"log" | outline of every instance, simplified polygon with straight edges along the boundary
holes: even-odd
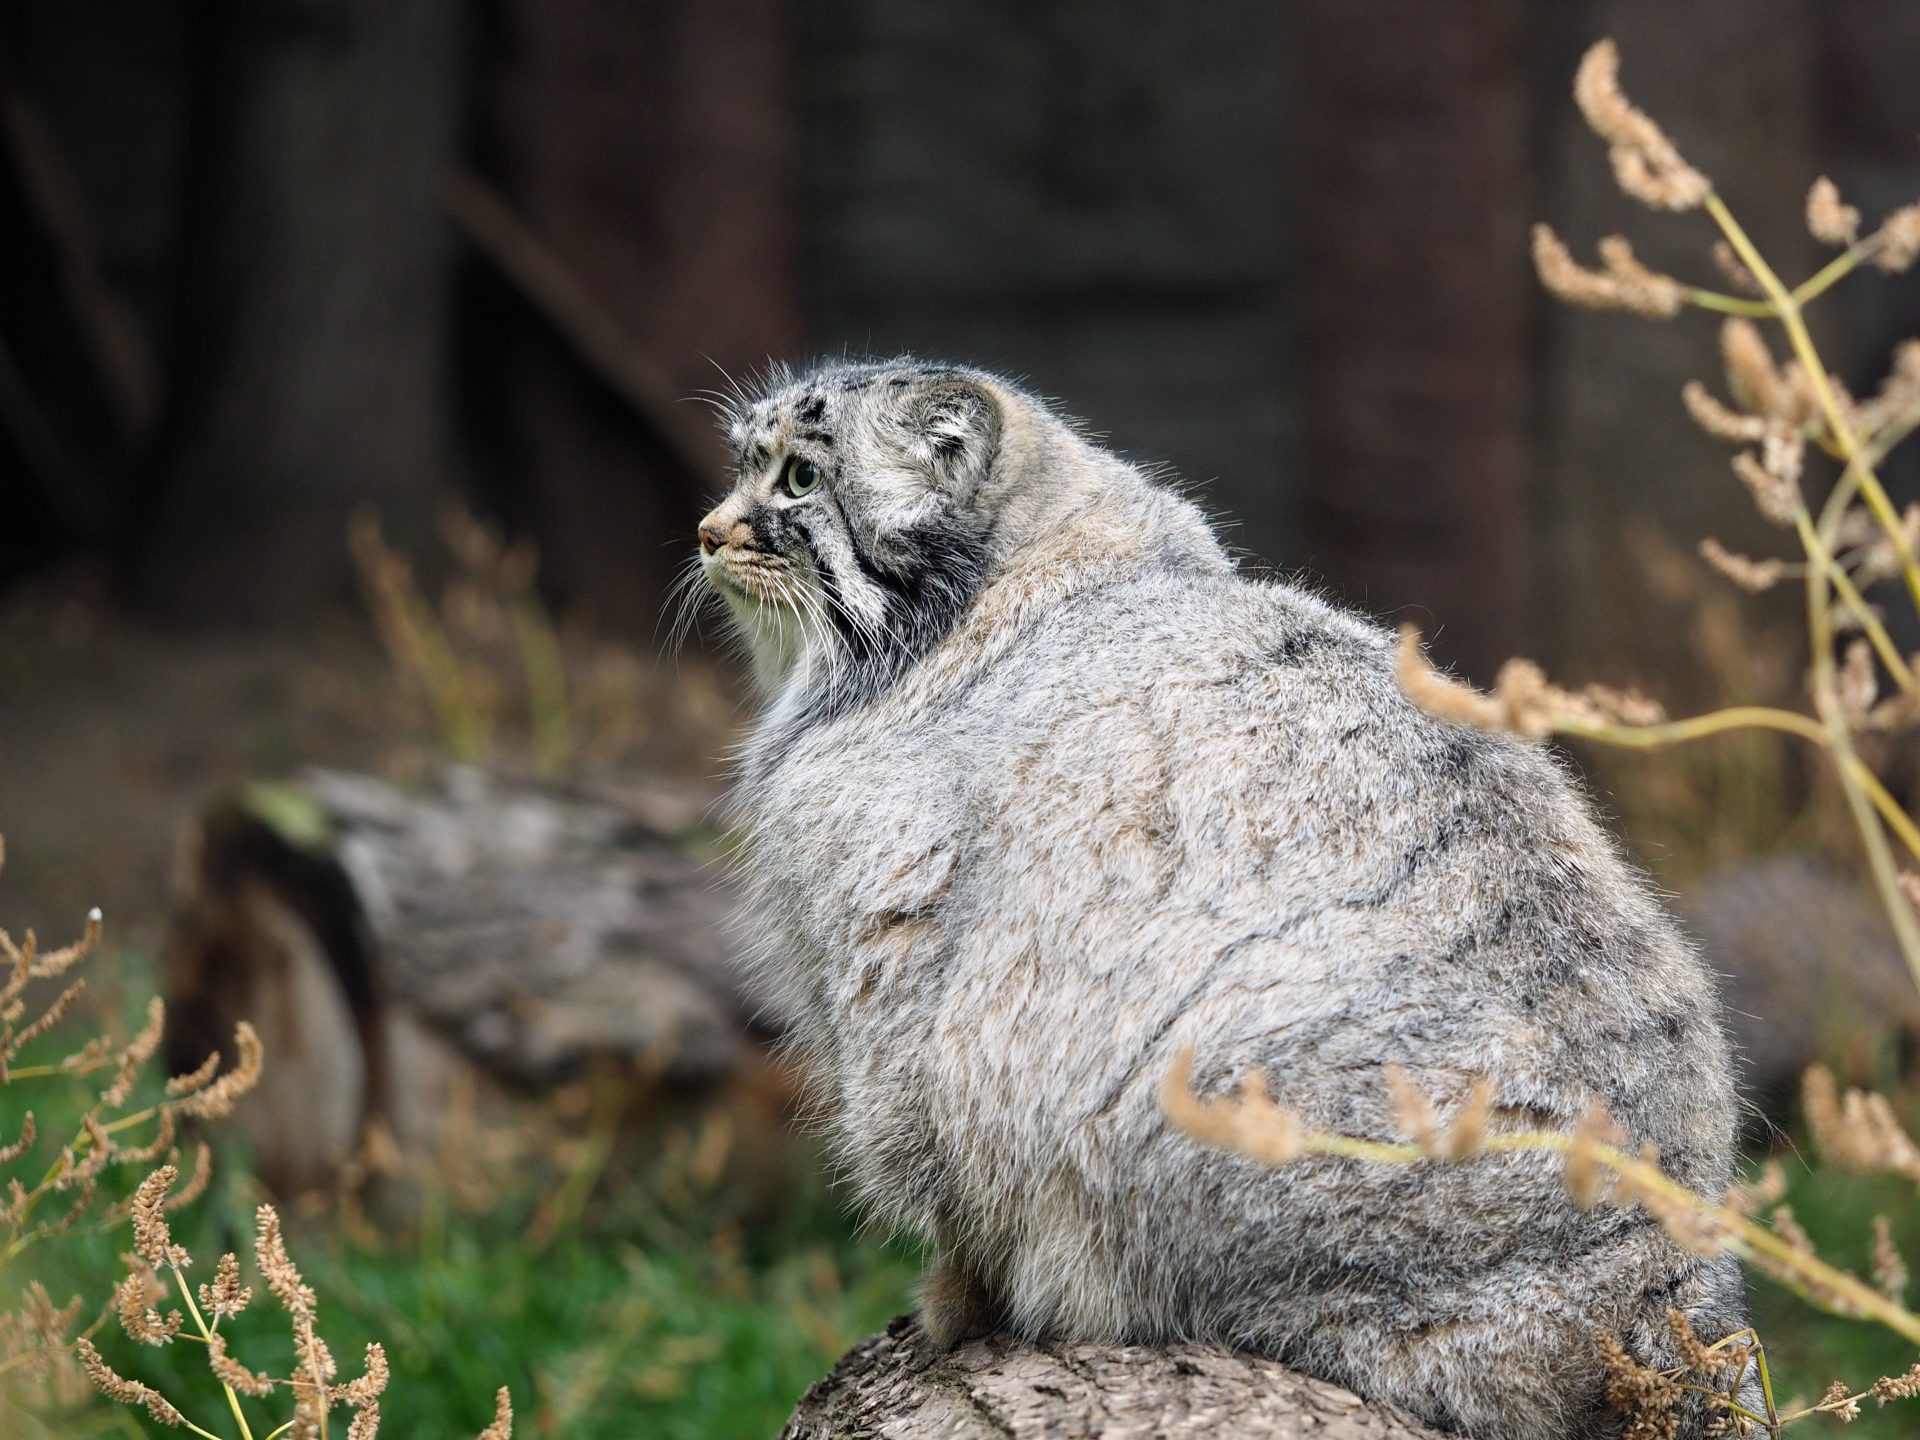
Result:
[[[807,1391],[783,1431],[783,1440],[1080,1440],[1084,1437],[1238,1437],[1242,1440],[1445,1440],[1397,1407],[1363,1400],[1336,1385],[1299,1374],[1268,1358],[1199,1345],[1151,1347],[1049,1342],[1036,1344],[996,1335],[943,1352],[929,1340],[912,1316],[903,1316],[847,1353],[830,1374]]]
[[[431,1150],[449,1123],[450,1096],[479,1089],[487,1098],[537,1097],[585,1074],[614,1075],[648,1097],[741,1101],[757,1138],[778,1149],[790,1090],[769,1054],[770,1028],[755,1016],[729,927],[730,891],[713,861],[676,836],[705,811],[706,794],[656,785],[617,800],[450,767],[408,788],[362,775],[314,771],[293,786],[255,786],[215,802],[182,837],[164,965],[173,1063],[192,1066],[246,1018],[260,1030],[270,1059],[262,1085],[235,1119],[275,1189],[323,1184],[373,1126],[384,1127],[408,1154]]]

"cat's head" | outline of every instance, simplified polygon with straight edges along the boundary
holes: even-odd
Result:
[[[762,689],[772,690],[799,669],[822,688],[844,696],[872,691],[917,659],[954,624],[983,585],[990,567],[992,478],[1012,412],[1012,392],[979,371],[901,360],[827,365],[796,378],[781,375],[762,397],[738,403],[727,416],[727,435],[737,466],[733,488],[699,525],[700,567],[706,583],[723,598],[750,650]]]

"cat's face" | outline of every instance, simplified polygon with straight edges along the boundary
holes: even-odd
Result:
[[[741,404],[729,418],[728,435],[738,466],[734,488],[699,524],[700,564],[705,582],[724,599],[751,652],[757,680],[770,692],[797,674],[835,706],[875,693],[949,629],[982,585],[987,563],[987,521],[977,508],[981,484],[991,468],[1000,424],[994,396],[966,371],[902,362],[829,366],[776,385],[760,399]]]

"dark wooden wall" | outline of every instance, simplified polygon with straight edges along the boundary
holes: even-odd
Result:
[[[1814,260],[1798,216],[1806,182],[1827,169],[1872,212],[1920,194],[1920,8],[1905,0],[1287,1],[1170,8],[917,0],[413,0],[0,0],[0,214],[23,243],[0,291],[0,578],[88,556],[141,609],[208,622],[299,622],[349,601],[342,523],[351,504],[375,501],[406,540],[454,493],[539,543],[554,591],[644,638],[718,466],[693,394],[778,356],[912,348],[1000,367],[1056,397],[1132,456],[1176,469],[1248,554],[1437,636],[1440,653],[1482,679],[1514,648],[1596,675],[1670,676],[1688,665],[1685,630],[1653,605],[1628,536],[1653,535],[1684,555],[1703,532],[1759,544],[1716,448],[1693,436],[1677,408],[1679,383],[1712,368],[1713,325],[1696,315],[1666,327],[1551,308],[1538,299],[1523,245],[1529,220],[1549,217],[1578,248],[1625,228],[1653,262],[1702,275],[1699,218],[1652,216],[1619,196],[1567,97],[1574,62],[1595,35],[1618,37],[1629,91],[1656,113],[1789,268]],[[1852,377],[1868,381],[1891,341],[1920,330],[1920,279],[1864,285],[1821,319]]]

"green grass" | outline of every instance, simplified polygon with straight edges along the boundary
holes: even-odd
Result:
[[[321,1329],[347,1377],[356,1373],[367,1340],[384,1343],[394,1375],[382,1403],[384,1435],[470,1436],[489,1421],[496,1386],[513,1390],[520,1434],[615,1438],[773,1436],[799,1396],[847,1346],[906,1306],[913,1258],[854,1235],[840,1212],[810,1184],[790,1214],[758,1233],[639,1211],[643,1198],[630,1194],[542,1245],[528,1243],[524,1202],[480,1213],[454,1213],[384,1241],[332,1216],[289,1223],[289,1248],[320,1300]],[[222,1251],[237,1250],[257,1293],[249,1311],[227,1325],[234,1351],[256,1369],[288,1374],[292,1351],[284,1316],[252,1275],[250,1254],[255,1187],[229,1162],[225,1181],[175,1222],[175,1237],[195,1255],[192,1278],[205,1280]],[[97,1342],[116,1370],[155,1386],[209,1431],[239,1435],[198,1344],[181,1340],[161,1350],[135,1346],[109,1321]],[[42,1245],[29,1266],[61,1300],[74,1293],[103,1301],[128,1241],[124,1228],[60,1238]],[[90,1407],[78,1417],[39,1417],[27,1431],[67,1436],[113,1432],[120,1418]],[[283,1406],[244,1400],[256,1440],[286,1417]]]
[[[1882,1375],[1902,1375],[1920,1356],[1901,1338],[1877,1325],[1823,1314],[1774,1281],[1754,1274],[1750,1280],[1755,1327],[1767,1344],[1781,1409],[1815,1401],[1831,1382],[1841,1379],[1858,1391]],[[1782,1158],[1789,1183],[1787,1201],[1825,1259],[1856,1274],[1871,1275],[1872,1220],[1876,1214],[1888,1216],[1898,1247],[1911,1263],[1920,1264],[1920,1211],[1912,1185],[1894,1178],[1844,1176],[1827,1167],[1811,1168],[1799,1154]],[[1868,1400],[1859,1419],[1846,1427],[1850,1440],[1909,1440],[1920,1432],[1920,1399],[1881,1406]],[[1837,1424],[1826,1417],[1814,1417],[1786,1433],[1814,1435]]]
[[[356,1208],[309,1204],[285,1207],[289,1248],[320,1300],[321,1331],[350,1378],[368,1340],[385,1344],[393,1377],[382,1403],[384,1435],[426,1439],[474,1435],[488,1421],[496,1387],[512,1389],[519,1437],[710,1439],[774,1436],[798,1397],[849,1345],[907,1306],[918,1257],[856,1231],[809,1166],[801,1165],[771,1219],[749,1219],[762,1200],[691,1182],[682,1147],[628,1139],[578,1202],[587,1170],[547,1145],[545,1161],[499,1166],[482,1204],[432,1185],[367,1216]],[[1767,1342],[1781,1407],[1817,1397],[1834,1378],[1861,1389],[1880,1375],[1902,1373],[1916,1358],[1899,1338],[1871,1325],[1823,1315],[1764,1277],[1752,1277],[1756,1325]],[[193,1279],[207,1280],[220,1253],[235,1250],[256,1293],[251,1310],[226,1326],[236,1354],[253,1368],[285,1375],[293,1357],[285,1317],[251,1271],[253,1216],[262,1195],[243,1152],[230,1144],[219,1156],[213,1188],[174,1220],[174,1237],[194,1254]],[[1816,1171],[1788,1155],[1789,1201],[1827,1259],[1866,1274],[1874,1214],[1889,1215],[1904,1253],[1920,1260],[1920,1212],[1909,1184]],[[95,1218],[0,1269],[0,1314],[12,1309],[27,1279],[44,1280],[57,1302],[80,1294],[89,1321],[104,1308],[130,1242],[128,1226]],[[241,1440],[199,1345],[182,1339],[161,1350],[134,1345],[108,1316],[95,1337],[112,1366],[159,1389],[203,1428]],[[7,1438],[168,1434],[141,1413],[86,1397],[68,1411],[27,1408],[0,1392],[0,1434]],[[50,1079],[0,1090],[0,1139],[9,1138],[27,1104],[38,1110],[43,1140],[34,1157],[2,1170],[37,1178],[72,1128],[91,1087]],[[1883,1409],[1871,1403],[1849,1433],[1871,1440],[1920,1434],[1920,1400]],[[117,956],[102,967],[100,992],[139,996],[143,989]],[[256,1440],[288,1416],[281,1404],[243,1401]],[[114,1196],[126,1195],[147,1167],[131,1165],[114,1183]],[[556,1196],[567,1196],[563,1223],[551,1224]]]
[[[918,1258],[857,1230],[804,1163],[772,1219],[747,1219],[755,1202],[723,1187],[694,1185],[672,1148],[627,1142],[576,1205],[581,1172],[556,1157],[501,1168],[478,1206],[433,1185],[367,1215],[341,1204],[283,1205],[290,1252],[319,1298],[320,1328],[347,1379],[359,1373],[365,1343],[383,1342],[393,1374],[382,1403],[382,1435],[426,1439],[475,1435],[491,1418],[496,1387],[511,1387],[518,1437],[717,1439],[774,1436],[799,1396],[850,1345],[907,1307]],[[210,1192],[173,1218],[174,1238],[195,1257],[188,1278],[208,1281],[222,1252],[235,1251],[255,1295],[249,1311],[224,1325],[235,1354],[254,1369],[285,1376],[293,1366],[287,1318],[252,1270],[253,1210],[264,1197],[241,1148],[219,1150]],[[69,1232],[34,1245],[0,1271],[0,1315],[14,1308],[28,1279],[43,1280],[57,1303],[84,1296],[83,1326],[102,1312],[131,1245],[129,1225],[93,1215]],[[119,1373],[151,1384],[204,1429],[239,1440],[240,1433],[198,1343],[181,1338],[163,1349],[135,1345],[109,1316],[94,1339]],[[51,1411],[0,1389],[0,1434],[9,1440],[169,1434],[141,1412],[85,1396],[76,1408]],[[97,1084],[45,1077],[0,1089],[0,1130],[11,1140],[23,1109],[36,1110],[43,1139],[31,1155],[0,1172],[33,1181],[45,1172]],[[283,1400],[243,1400],[252,1435],[259,1440],[291,1414]],[[95,993],[122,992],[123,958],[100,957]],[[111,1180],[112,1199],[123,1198],[151,1167],[131,1164]],[[78,1015],[48,1045],[55,1058],[88,1032]],[[566,1221],[548,1223],[559,1195],[566,1194]],[[343,1438],[348,1412],[339,1410],[331,1433]]]

